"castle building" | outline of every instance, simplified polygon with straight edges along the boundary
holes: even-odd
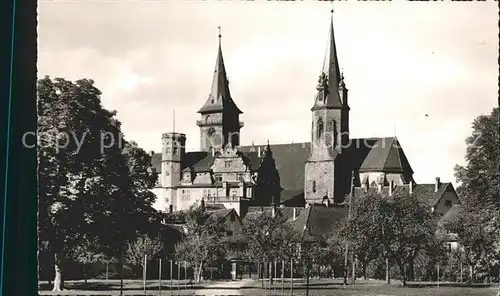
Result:
[[[153,190],[158,197],[156,208],[164,212],[184,210],[203,201],[212,206],[234,210],[243,217],[251,206],[279,205],[297,207],[322,204],[327,206],[341,205],[354,188],[361,194],[369,189],[400,190],[413,191],[434,202],[439,202],[446,191],[451,193],[445,208],[460,202],[450,183],[416,184],[413,178],[413,171],[397,138],[351,138],[349,132],[349,117],[348,90],[339,65],[335,39],[332,14],[328,36],[327,51],[315,90],[316,94],[311,110],[311,142],[305,143],[240,146],[240,133],[244,124],[240,120],[241,111],[237,106],[231,95],[221,48],[221,37],[219,33],[219,44],[210,95],[198,111],[200,118],[196,123],[200,130],[200,151],[185,152],[186,135],[181,133],[163,133],[162,138],[162,153],[152,153],[153,166],[159,174],[158,183]]]

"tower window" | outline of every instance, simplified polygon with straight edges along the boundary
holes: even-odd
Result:
[[[322,137],[324,130],[323,120],[320,118],[319,117],[317,124],[317,137],[318,139]]]
[[[332,120],[333,136],[333,144],[334,146],[332,147],[336,148],[338,144],[338,137],[337,122],[334,120]]]
[[[225,161],[225,168],[230,168],[231,166],[231,161]]]
[[[312,190],[314,194],[316,191],[316,183],[313,179],[312,184]]]

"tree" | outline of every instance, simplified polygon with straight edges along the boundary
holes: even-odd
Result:
[[[196,282],[200,282],[202,273],[206,265],[220,261],[224,258],[225,252],[222,242],[223,225],[221,218],[203,211],[201,207],[192,207],[186,214],[186,221],[187,233],[184,239],[175,246],[175,253],[177,258],[183,260],[197,263]]]
[[[349,241],[349,245],[360,251],[360,247],[365,249],[361,251],[365,258],[373,259],[380,250],[386,258],[392,259],[399,267],[402,284],[405,285],[412,268],[413,263],[420,250],[435,249],[439,244],[436,240],[435,233],[437,229],[437,217],[431,212],[426,204],[411,195],[401,195],[395,194],[389,197],[385,197],[377,193],[370,193],[353,200],[353,212],[346,226],[345,234]],[[406,269],[410,267],[410,272]]]
[[[491,218],[491,216],[479,211],[465,207],[456,218],[444,225],[448,232],[453,233],[457,235],[457,243],[462,248],[463,254],[463,259],[470,269],[470,276],[469,280],[473,282],[477,269],[481,268],[485,269],[490,266],[494,260],[499,258],[498,231],[498,225],[494,225],[499,221]]]
[[[104,254],[97,251],[97,247],[95,241],[89,238],[87,238],[69,252],[69,256],[73,257],[76,261],[83,265],[84,271],[84,283],[87,284],[88,275],[87,272],[87,268],[89,264],[100,262],[107,260],[106,256]]]
[[[489,204],[494,205],[494,209],[498,212],[500,208],[500,148],[499,119],[500,115],[499,108],[494,108],[490,115],[482,115],[476,118],[472,124],[473,132],[471,136],[466,139],[467,148],[465,158],[466,162],[466,166],[455,165],[455,176],[460,185],[457,189],[463,203],[477,208],[482,209]]]
[[[297,254],[298,244],[300,242],[298,234],[292,227],[292,225],[286,221],[279,215],[274,216],[267,212],[262,212],[249,215],[246,222],[243,226],[242,234],[248,242],[246,253],[247,258],[253,262],[257,262],[260,270],[261,265],[268,273],[270,281],[272,280],[273,268],[271,262],[275,261],[292,259]],[[270,264],[269,268],[264,267],[266,263]]]
[[[100,99],[101,92],[94,86],[92,80],[82,79],[73,83],[60,78],[52,79],[46,77],[38,81],[38,148],[39,168],[38,172],[39,188],[39,243],[48,242],[48,251],[54,255],[55,269],[54,291],[60,291],[63,287],[63,263],[70,251],[90,237],[94,238],[92,243],[97,253],[120,257],[123,252],[123,247],[139,233],[144,233],[151,229],[158,217],[152,206],[153,197],[148,189],[153,188],[157,175],[149,170],[151,157],[132,143],[124,141],[119,122],[115,117],[116,112],[107,110],[102,107]]]
[[[138,237],[135,241],[128,244],[125,254],[126,254],[126,260],[134,266],[141,266],[143,269],[146,268],[145,263],[152,259],[156,256],[161,252],[163,247],[160,238],[151,238],[147,235],[143,235]],[[146,255],[146,261],[144,261]]]

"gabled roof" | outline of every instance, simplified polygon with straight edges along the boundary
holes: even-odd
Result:
[[[292,224],[294,229],[302,234],[302,239],[307,240],[314,240],[320,237],[329,235],[343,220],[346,214],[346,207],[337,205],[327,207],[327,206],[320,204],[313,204],[308,207],[301,210],[302,211],[297,211],[297,215],[295,220],[293,220],[293,216],[287,220]]]
[[[381,138],[376,141],[361,165],[358,172],[364,172],[377,171],[402,173],[403,172],[411,172],[413,175],[413,171],[403,151],[399,142],[394,136],[390,138]]]
[[[221,112],[224,110],[230,110],[239,114],[243,113],[236,105],[232,99],[230,94],[229,87],[229,83],[227,79],[226,71],[223,58],[221,47],[221,35],[219,35],[219,45],[217,55],[216,63],[212,83],[211,92],[205,103],[202,107],[197,113],[206,113]]]

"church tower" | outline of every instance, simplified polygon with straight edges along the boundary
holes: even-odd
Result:
[[[348,118],[349,108],[347,101],[347,91],[342,73],[340,72],[333,29],[333,9],[328,39],[328,44],[323,66],[316,88],[317,92],[312,110],[311,151],[305,166],[305,197],[306,203],[322,203],[327,200],[331,203],[344,198],[337,193],[336,182],[340,185],[342,162],[344,150],[349,142],[349,122]]]
[[[162,151],[161,174],[161,181],[162,185],[165,189],[164,197],[165,211],[177,210],[178,206],[176,186],[180,184],[182,164],[185,154],[186,134],[171,132],[173,133],[164,133],[162,136]]]
[[[212,148],[221,149],[227,145],[240,146],[240,130],[243,126],[243,122],[239,122],[239,115],[243,113],[236,105],[231,97],[229,89],[229,84],[226,73],[221,47],[221,35],[219,26],[219,44],[211,91],[208,98],[205,103],[199,111],[202,118],[196,122],[200,129],[200,151],[207,151]]]

